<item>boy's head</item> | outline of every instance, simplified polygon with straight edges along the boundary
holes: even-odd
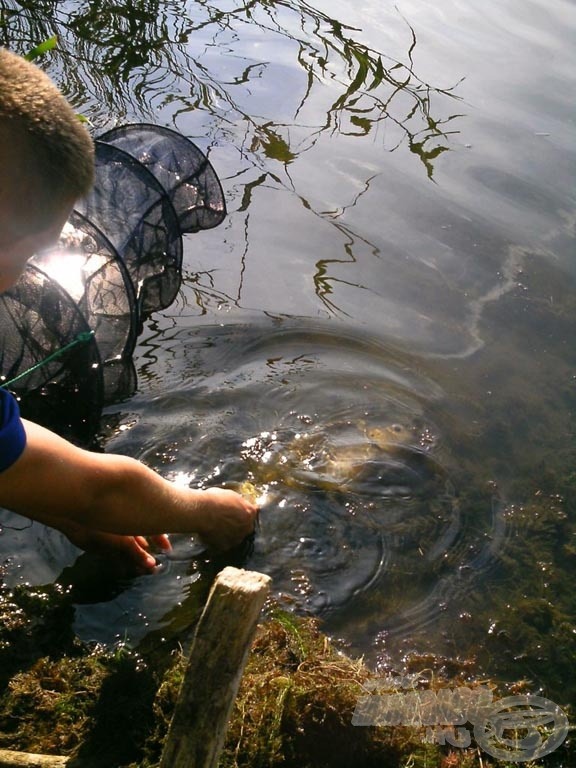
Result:
[[[11,286],[23,270],[26,262],[37,250],[48,245],[56,239],[76,200],[88,192],[92,184],[94,169],[94,147],[91,137],[59,90],[37,66],[0,47],[0,292]]]

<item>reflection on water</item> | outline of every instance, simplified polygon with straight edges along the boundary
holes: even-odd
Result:
[[[538,687],[563,690],[576,613],[571,593],[574,523],[575,293],[573,158],[574,13],[564,0],[473,4],[452,0],[436,5],[404,0],[394,7],[371,0],[360,5],[344,0],[248,2],[146,2],[119,6],[105,1],[23,3],[2,0],[1,36],[22,50],[57,31],[61,43],[48,68],[99,129],[127,119],[169,123],[207,148],[225,187],[230,216],[223,226],[187,244],[185,286],[175,306],[147,326],[139,352],[140,393],[110,418],[107,448],[135,455],[179,482],[249,484],[266,499],[254,552],[246,563],[273,575],[276,595],[286,607],[323,616],[324,626],[382,668],[394,668],[427,651],[459,659],[476,657],[489,674],[529,678]],[[61,577],[77,585],[77,632],[109,641],[179,632],[196,615],[212,565],[189,537],[174,537],[174,555],[163,558],[158,575],[130,581],[111,579],[104,594],[90,593],[91,578],[75,566]],[[2,559],[10,558],[9,578],[40,583],[56,579],[76,553],[56,535],[34,526],[21,532],[4,529]]]
[[[252,153],[288,164],[313,146],[323,132],[364,137],[385,122],[395,138],[386,137],[387,148],[393,152],[404,140],[432,177],[434,160],[445,150],[454,116],[432,116],[432,101],[435,94],[451,94],[455,85],[439,90],[420,78],[414,68],[413,57],[417,42],[414,31],[406,21],[407,52],[404,62],[355,40],[355,29],[298,0],[271,0],[267,2],[199,3],[151,1],[122,5],[101,0],[63,3],[51,0],[27,8],[15,0],[2,0],[0,7],[5,24],[2,28],[5,44],[57,36],[59,41],[58,64],[68,94],[96,124],[109,119],[124,120],[133,112],[153,118],[158,110],[174,119],[182,111],[203,108],[216,119],[232,125],[243,120],[253,135],[246,137]],[[262,79],[278,81],[281,76],[284,88],[276,87],[276,105],[258,103],[261,115],[255,110],[253,97],[245,104]],[[290,114],[294,124],[278,124],[278,112],[270,119],[265,112],[273,105]],[[301,92],[296,103],[294,93],[286,93],[286,75],[293,80],[296,73]],[[291,127],[305,131],[297,146],[284,136]],[[320,100],[322,119],[318,121]],[[301,71],[294,72],[293,61]]]

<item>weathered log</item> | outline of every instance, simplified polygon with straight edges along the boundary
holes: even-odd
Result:
[[[216,768],[225,737],[228,722],[261,610],[269,590],[270,578],[264,574],[227,567],[215,579],[197,628],[163,752],[160,768]]]
[[[56,756],[40,754],[22,752],[0,749],[0,768],[64,768],[69,764],[70,758],[63,756]]]

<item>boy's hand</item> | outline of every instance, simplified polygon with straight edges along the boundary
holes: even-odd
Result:
[[[211,488],[202,492],[202,499],[200,503],[203,509],[202,518],[198,525],[197,532],[203,542],[209,549],[224,552],[233,548],[238,545],[248,536],[254,532],[258,510],[257,506],[236,492],[228,489],[216,488]]]
[[[151,573],[157,565],[156,559],[150,552],[150,544],[167,553],[171,548],[167,535],[141,536],[132,536],[108,533],[100,531],[91,530],[75,524],[56,525],[75,546],[85,551],[107,554],[116,554],[120,561],[128,561],[130,567],[134,567],[138,572]]]

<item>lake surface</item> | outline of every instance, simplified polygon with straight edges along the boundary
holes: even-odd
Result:
[[[121,9],[105,2],[42,2],[29,11],[4,0],[4,41],[21,51],[57,32],[60,48],[46,57],[45,66],[98,132],[125,122],[153,122],[175,128],[207,151],[224,187],[229,213],[221,227],[186,239],[183,287],[175,304],[148,322],[137,347],[138,393],[105,416],[106,449],[136,456],[175,481],[199,485],[252,483],[262,498],[261,525],[253,554],[242,563],[272,575],[277,602],[291,610],[319,616],[325,630],[380,671],[425,668],[528,681],[527,688],[564,704],[573,699],[573,655],[576,636],[574,414],[576,402],[575,113],[576,6],[567,0],[484,2],[280,2],[145,2]],[[178,535],[155,576],[95,585],[98,578],[60,535],[5,513],[0,549],[9,582],[50,583],[56,579],[77,585],[76,631],[83,639],[109,643],[176,636],[196,614],[214,566],[201,557],[198,542]]]

